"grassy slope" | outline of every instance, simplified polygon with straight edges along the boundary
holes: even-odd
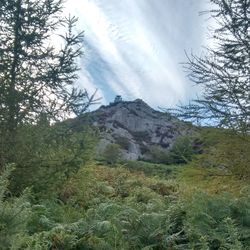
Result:
[[[41,200],[38,205],[33,204],[27,212],[27,229],[20,234],[13,234],[14,249],[44,250],[48,249],[73,250],[85,249],[94,250],[104,249],[109,250],[115,249],[120,250],[150,250],[167,249],[171,250],[206,249],[232,249],[237,250],[246,249],[250,243],[250,201],[246,190],[247,184],[244,180],[238,181],[232,178],[223,180],[221,176],[214,176],[210,179],[211,175],[214,171],[184,166],[167,166],[154,164],[150,167],[150,163],[138,162],[132,164],[138,164],[137,169],[129,170],[132,166],[123,165],[112,167],[93,162],[83,167],[57,190],[57,199]],[[233,194],[221,194],[220,190],[227,191]],[[215,190],[213,184],[217,185]]]
[[[230,138],[234,143],[225,143],[218,146],[214,140],[221,141],[217,135],[212,138],[208,135],[211,140],[205,148],[205,154],[198,156],[197,160],[188,165],[167,165],[142,162],[130,162],[109,166],[102,163],[93,161],[86,164],[60,186],[56,185],[56,190],[53,189],[53,198],[39,200],[39,205],[33,205],[28,224],[27,234],[21,236],[21,248],[15,249],[65,249],[69,250],[88,249],[96,250],[103,249],[146,250],[153,249],[187,250],[192,249],[232,249],[236,250],[247,249],[250,244],[250,218],[249,179],[243,177],[236,172],[231,174],[223,168],[209,167],[201,167],[202,163],[222,162],[229,157],[224,155],[225,149],[231,149],[232,144],[236,149],[236,153],[243,152],[247,156],[240,163],[248,164],[247,150],[243,151],[237,138]],[[209,149],[216,147],[218,155]],[[248,147],[247,142],[244,149]]]
[[[74,237],[80,237],[83,242],[80,249],[205,249],[215,241],[219,241],[222,246],[227,246],[231,249],[248,249],[237,239],[244,236],[234,236],[229,234],[242,235],[248,234],[249,219],[249,205],[246,201],[248,182],[227,176],[222,177],[218,171],[185,166],[168,166],[139,162],[136,170],[128,170],[132,166],[125,165],[113,167],[102,165],[98,163],[93,163],[83,168],[65,184],[60,193],[60,197],[64,205],[53,207],[51,211],[57,215],[54,219],[59,223],[79,223],[79,220],[89,224],[84,226],[83,233],[77,235],[73,233]],[[238,215],[238,206],[243,209]],[[231,193],[231,195],[222,195],[223,192]],[[60,240],[54,244],[61,244]],[[230,239],[231,235],[234,239]]]

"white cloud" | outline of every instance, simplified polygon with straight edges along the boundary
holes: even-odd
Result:
[[[192,0],[174,0],[170,1],[162,0],[121,0],[123,1],[111,0],[107,1],[101,0],[68,0],[66,4],[65,13],[69,12],[79,17],[79,29],[85,29],[85,41],[90,45],[90,49],[86,48],[86,53],[81,74],[82,81],[85,88],[90,89],[94,89],[98,87],[104,103],[110,102],[104,98],[111,93],[120,94],[129,99],[142,98],[154,107],[161,106],[169,106],[177,103],[181,100],[184,101],[193,95],[194,88],[190,90],[190,85],[181,68],[179,62],[185,60],[184,49],[199,48],[204,39],[204,33],[201,31],[203,24],[198,23],[205,18],[199,18],[198,13],[202,5],[200,1]],[[96,70],[91,70],[91,67],[96,67]]]

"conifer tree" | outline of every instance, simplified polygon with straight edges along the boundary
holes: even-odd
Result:
[[[74,17],[62,18],[63,0],[5,0],[0,2],[0,114],[1,130],[12,132],[17,128],[18,124],[35,121],[41,114],[45,114],[51,119],[58,119],[72,112],[78,114],[84,111],[89,104],[89,99],[86,91],[77,89],[74,85],[77,75],[78,67],[76,59],[82,55],[82,46],[83,32],[74,34],[74,27],[78,19]],[[58,39],[55,35],[62,26],[67,29],[66,34],[60,35],[61,47],[58,49],[53,39]]]
[[[245,132],[249,132],[250,116],[250,0],[210,0],[213,7],[212,11],[207,11],[216,24],[213,33],[213,46],[207,48],[205,52],[202,56],[197,56],[192,54],[188,57],[188,61],[185,65],[191,79],[195,84],[200,85],[203,90],[203,95],[193,101],[188,105],[181,106],[176,111],[178,116],[187,119],[199,120],[202,119],[211,123],[209,124],[232,128],[238,131]]]
[[[85,90],[81,90],[76,87],[75,83],[78,77],[77,73],[79,69],[77,61],[82,55],[82,50],[83,32],[78,33],[74,31],[74,27],[77,21],[77,17],[63,17],[62,13],[63,7],[63,0],[5,0],[0,2],[0,138],[0,166],[5,156],[16,143],[15,140],[17,128],[21,125],[26,124],[33,124],[38,122],[42,116],[49,120],[60,120],[72,114],[78,115],[84,112],[89,105],[93,102],[93,96],[89,96]],[[57,35],[60,30],[65,30],[65,35]]]

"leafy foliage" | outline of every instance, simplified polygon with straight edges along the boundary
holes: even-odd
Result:
[[[249,136],[241,136],[233,131],[227,130],[206,129],[202,132],[201,136],[204,143],[204,153],[199,156],[193,163],[197,165],[210,168],[210,167],[214,167],[224,169],[228,174],[232,174],[237,176],[240,178],[249,178],[250,174],[249,164],[250,160],[249,151],[250,153],[250,140]]]
[[[180,166],[176,165],[169,165],[153,163],[140,161],[126,161],[123,166],[123,167],[128,169],[132,172],[142,172],[147,176],[157,176],[165,178],[174,178],[176,169],[180,168]]]
[[[183,164],[187,163],[191,161],[195,155],[200,154],[202,151],[202,142],[197,135],[193,137],[189,136],[181,136],[176,139],[174,143],[169,150],[170,151],[166,151],[157,146],[152,146],[150,150],[151,160],[152,161],[157,163],[174,164]]]
[[[77,20],[75,17],[61,18],[60,14],[62,10],[62,1],[53,0],[31,1],[28,4],[23,0],[13,1],[8,0],[1,3],[0,8],[2,26],[0,39],[1,43],[1,88],[1,120],[8,122],[10,126],[16,126],[19,122],[23,122],[28,119],[32,119],[35,114],[43,112],[51,116],[58,115],[63,115],[61,110],[72,111],[76,108],[80,109],[80,102],[86,106],[86,93],[78,90],[72,87],[75,79],[77,79],[77,73],[78,68],[75,59],[82,55],[81,46],[84,33],[74,34],[73,29]],[[61,25],[69,28],[65,35],[61,35],[63,47],[59,50],[50,45],[49,41]],[[14,121],[14,125],[9,123]]]
[[[130,144],[129,139],[125,137],[118,136],[116,139],[116,144],[120,145],[121,148],[127,150],[129,150]]]
[[[20,197],[16,198],[9,196],[8,188],[9,182],[8,178],[13,170],[13,166],[9,165],[5,169],[0,176],[0,245],[1,249],[5,250],[10,249],[13,245],[17,244],[19,237],[25,237],[27,233],[27,225],[31,211],[31,205],[28,199],[29,193],[27,189]]]
[[[181,117],[195,121],[202,119],[212,125],[217,125],[229,128],[233,128],[238,131],[245,133],[249,132],[250,107],[249,102],[250,87],[249,83],[250,67],[250,45],[249,32],[250,26],[249,22],[250,0],[211,0],[211,10],[205,13],[209,13],[216,25],[213,31],[213,46],[206,49],[205,53],[201,56],[192,55],[188,57],[188,63],[185,65],[189,73],[190,79],[198,85],[201,85],[204,91],[201,97],[191,102],[190,105],[183,106],[176,110],[178,115]]]
[[[32,205],[27,199],[27,195],[23,195],[18,198],[10,197],[6,188],[8,183],[7,178],[9,174],[5,171],[1,177],[1,197],[0,208],[2,216],[0,220],[2,241],[0,245],[2,249],[97,249],[208,249],[247,249],[250,242],[249,234],[250,222],[250,203],[247,186],[236,196],[225,194],[208,193],[193,190],[188,194],[184,179],[179,179],[179,174],[187,179],[187,173],[182,175],[183,170],[190,171],[190,167],[182,168],[171,168],[175,175],[168,176],[168,181],[160,175],[152,178],[153,170],[145,176],[141,169],[129,171],[122,166],[114,168],[89,163],[88,166],[81,167],[78,172],[72,175],[60,185],[60,189],[53,189],[54,196],[45,199],[40,195]],[[204,182],[199,173],[195,182]],[[190,172],[190,178],[194,177],[194,172]],[[211,185],[209,179],[206,185]],[[146,163],[145,168],[151,163]],[[230,191],[230,184],[227,191]],[[224,186],[224,183],[218,185]],[[13,220],[13,224],[9,222]]]
[[[113,144],[115,143],[111,144],[108,144],[105,149],[102,155],[104,159],[107,163],[112,165],[116,163],[120,160],[121,160],[121,154],[122,154],[121,150],[121,146],[117,144]]]
[[[15,154],[12,160],[16,163],[16,169],[14,170],[11,185],[11,189],[13,193],[17,194],[23,190],[26,186],[32,186],[37,195],[47,196],[52,195],[54,190],[60,187],[66,179],[78,170],[81,165],[85,165],[95,155],[93,154],[96,141],[96,132],[90,128],[82,126],[81,131],[77,132],[68,125],[70,124],[59,124],[54,126],[28,125],[18,129],[16,145],[12,149]]]
[[[170,151],[170,155],[169,156],[171,160],[170,161],[174,163],[186,163],[190,162],[194,154],[197,153],[195,149],[191,138],[186,136],[185,137],[181,137],[177,138],[173,146]]]
[[[166,181],[158,178],[146,177],[141,173],[131,172],[122,168],[112,168],[92,165],[87,168],[83,168],[65,184],[60,196],[64,198],[63,203],[48,201],[43,201],[43,205],[34,205],[30,214],[29,223],[26,229],[30,234],[23,234],[12,246],[16,249],[48,249],[52,248],[61,249],[194,249],[216,249],[220,248],[233,249],[246,249],[249,244],[250,203],[249,198],[243,194],[237,198],[226,194],[214,195],[198,192],[189,197],[180,196],[181,188],[173,180]]]
[[[78,77],[77,73],[79,69],[77,60],[82,54],[82,47],[83,33],[74,33],[77,18],[74,17],[62,18],[63,1],[59,0],[36,0],[32,1],[16,0],[7,0],[0,3],[0,21],[1,25],[0,40],[0,136],[0,150],[1,160],[0,165],[2,166],[13,161],[12,149],[16,143],[16,130],[22,125],[39,123],[41,116],[46,116],[48,121],[57,121],[65,118],[72,114],[79,115],[84,112],[93,101],[94,95],[90,96],[86,91],[76,88],[75,82]],[[50,44],[58,30],[63,28],[67,29],[65,35],[60,35],[61,45],[61,50]]]

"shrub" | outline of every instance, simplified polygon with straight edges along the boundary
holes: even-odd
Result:
[[[169,154],[169,158],[170,162],[175,163],[187,163],[190,161],[191,161],[193,155],[196,153],[193,146],[193,142],[191,138],[187,136],[181,136],[183,137],[178,137],[170,150]]]
[[[120,145],[121,148],[127,150],[129,150],[130,143],[128,138],[119,136],[119,137],[116,138],[116,144]]]
[[[150,154],[153,162],[157,163],[172,164],[185,164],[191,161],[194,155],[202,153],[202,142],[199,137],[179,136],[175,141],[168,151],[161,148],[162,147],[156,146],[151,146],[150,149]]]
[[[170,164],[171,162],[170,156],[168,151],[167,151],[163,149],[159,146],[154,146],[156,145],[152,146],[151,146],[149,150],[150,151],[151,161],[155,163],[159,163]]]
[[[105,161],[109,164],[113,165],[119,161],[120,160],[121,160],[122,153],[121,151],[121,147],[117,144],[108,144],[105,149],[103,153],[103,157]]]
[[[88,128],[81,128],[84,130],[76,132],[70,130],[70,126],[67,124],[59,124],[51,127],[43,126],[26,125],[18,130],[17,143],[15,150],[15,156],[12,160],[16,163],[16,167],[12,174],[12,179],[10,187],[12,193],[17,194],[27,187],[33,187],[33,190],[36,195],[42,197],[48,197],[56,191],[63,182],[79,169],[81,165],[86,164],[93,156],[95,141],[95,136],[93,131]]]

